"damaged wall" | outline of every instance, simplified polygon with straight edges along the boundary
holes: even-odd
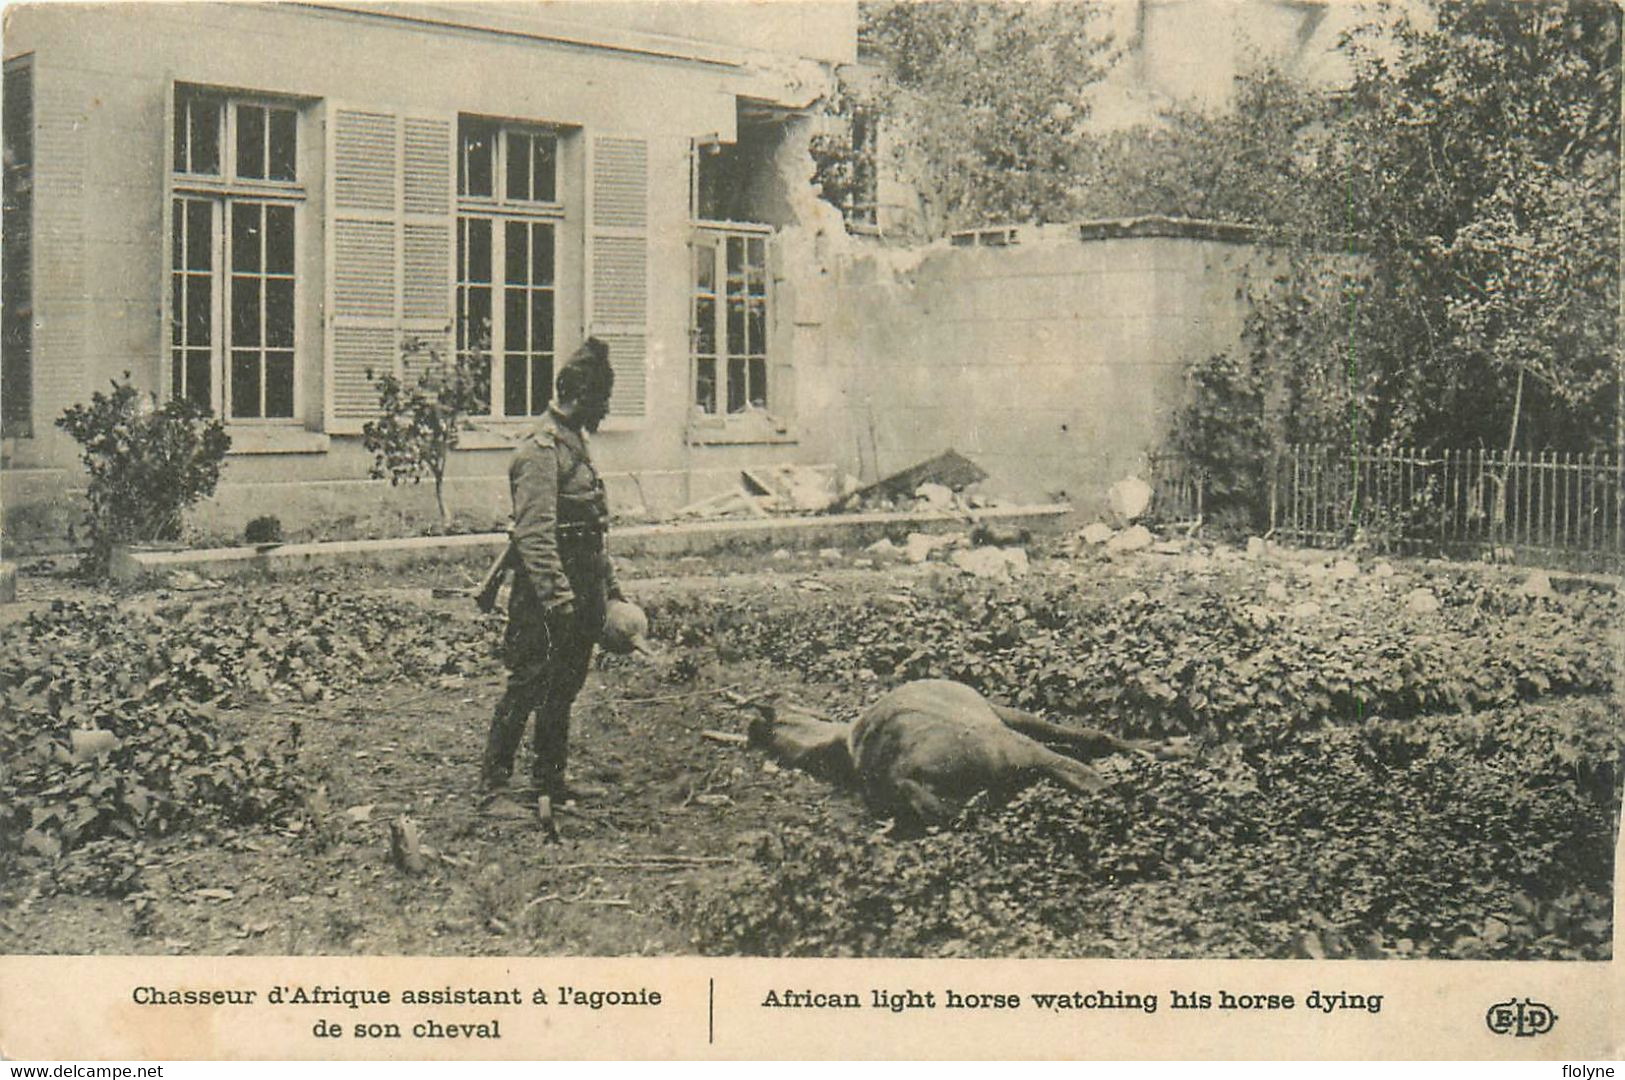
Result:
[[[976,461],[991,474],[983,490],[1010,499],[1065,498],[1087,514],[1103,504],[1106,487],[1130,471],[1145,472],[1147,454],[1159,446],[1186,392],[1184,373],[1192,362],[1236,345],[1243,325],[1247,270],[1262,260],[1255,247],[1194,235],[1128,235],[1000,248],[937,248],[911,253],[872,248],[852,251],[834,262],[823,363],[801,383],[807,451],[869,481],[952,447]]]

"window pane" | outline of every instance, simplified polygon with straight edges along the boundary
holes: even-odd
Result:
[[[232,205],[232,270],[239,272],[257,273],[261,268],[261,223],[262,205],[255,203],[241,203]]]
[[[234,351],[232,355],[230,385],[231,417],[253,418],[261,416],[260,399],[260,375],[259,354],[254,351]]]
[[[211,344],[212,312],[212,279],[202,275],[186,275],[186,344],[194,346],[205,346]]]
[[[185,398],[205,409],[213,411],[211,381],[212,354],[205,350],[189,350],[185,365]]]
[[[525,290],[510,288],[505,291],[504,347],[508,350],[521,351],[527,349],[527,307]]]
[[[266,111],[262,106],[240,105],[237,109],[237,176],[247,178],[265,178]]]
[[[185,233],[186,219],[184,209],[183,200],[177,199],[172,201],[172,215],[171,226],[172,240],[171,269],[183,269],[183,254],[185,250]]]
[[[747,352],[751,354],[760,354],[766,352],[765,308],[760,302],[752,301],[748,309],[748,325]]]
[[[504,414],[512,416],[527,415],[528,390],[526,357],[518,354],[509,354],[506,358],[504,373]]]
[[[766,361],[761,358],[751,358],[748,363],[749,375],[749,388],[748,395],[751,406],[766,408]]]
[[[290,274],[294,273],[295,235],[294,227],[295,213],[293,206],[267,205],[266,209],[265,270],[270,273],[283,273]]]
[[[491,282],[492,238],[492,222],[488,219],[468,219],[468,241],[466,279],[475,282]]]
[[[745,406],[745,362],[743,358],[730,357],[727,366],[727,412],[732,413],[742,412]]]
[[[185,395],[185,374],[186,362],[184,350],[174,349],[171,356],[172,380],[170,395],[175,399],[183,399]]]
[[[530,138],[525,135],[509,133],[507,137],[506,154],[506,197],[510,199],[527,200],[532,198],[530,179]]]
[[[544,412],[550,400],[553,381],[552,356],[540,356],[532,359],[531,380],[531,415],[539,415]]]
[[[554,281],[554,231],[551,225],[537,224],[532,227],[532,258],[531,281],[537,285],[552,285]]]
[[[488,356],[479,358],[472,366],[478,391],[479,404],[470,410],[473,415],[490,415],[491,362]]]
[[[190,173],[216,175],[220,172],[219,151],[219,131],[222,111],[219,103],[193,99],[187,102],[189,125],[188,141]]]
[[[752,237],[747,242],[747,263],[750,267],[757,268],[765,267],[765,241],[759,237]]]
[[[743,266],[744,242],[742,238],[736,237],[728,237],[726,241],[727,255],[727,271],[731,279],[735,277],[741,272]]]
[[[739,356],[747,352],[745,341],[745,319],[744,300],[731,297],[727,302],[727,352],[732,355]]]
[[[699,298],[696,302],[696,327],[695,350],[697,354],[714,355],[716,351],[716,302],[710,298]]]
[[[695,289],[699,292],[715,292],[714,268],[715,258],[715,249],[708,245],[699,245],[694,248],[694,271]]]
[[[528,227],[526,223],[518,221],[508,221],[505,227],[506,252],[505,263],[505,281],[509,284],[524,284],[528,279],[529,260],[528,245]]]
[[[714,414],[717,410],[716,387],[716,360],[703,357],[696,362],[696,395],[695,404],[703,413]]]
[[[179,173],[187,172],[190,129],[188,103],[185,99],[177,99],[174,109],[172,139],[172,171]],[[176,388],[174,396],[180,397],[180,371],[176,368]]]
[[[203,200],[188,200],[186,208],[186,244],[187,248],[186,267],[193,270],[211,270],[213,265],[212,254],[212,204]]]
[[[553,352],[553,293],[549,290],[534,290],[530,296],[531,318],[529,349],[534,352]]]
[[[291,109],[272,109],[270,115],[269,148],[270,152],[269,177],[277,180],[294,181],[297,176],[297,113]]]
[[[294,344],[294,281],[290,279],[270,279],[265,282],[266,297],[265,320],[265,345],[275,348],[292,348]]]
[[[260,280],[250,277],[233,277],[232,282],[231,304],[232,314],[231,344],[236,348],[261,345]]]
[[[184,275],[172,273],[171,315],[172,339],[172,346],[179,346],[184,344],[183,330],[185,314],[185,302]]]
[[[459,194],[481,197],[492,196],[494,133],[488,125],[465,121],[462,127],[462,152],[459,156]]]
[[[481,351],[489,349],[491,345],[491,290],[487,287],[470,287],[467,291],[467,347],[472,350]]]
[[[294,377],[293,354],[289,352],[268,352],[265,361],[265,416],[270,417],[293,417],[293,395]]]
[[[538,136],[533,139],[533,196],[537,201],[556,202],[556,177],[557,139],[552,136]]]

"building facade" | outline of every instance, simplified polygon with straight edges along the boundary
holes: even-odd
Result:
[[[291,527],[336,516],[360,517],[403,496],[368,478],[360,428],[377,408],[376,379],[431,353],[469,356],[490,392],[452,467],[449,501],[483,520],[506,512],[506,453],[549,402],[555,366],[589,333],[608,341],[618,378],[611,416],[599,438],[620,507],[656,511],[684,504],[748,465],[798,461],[796,287],[782,250],[785,231],[806,226],[808,117],[856,46],[855,4],[573,3],[566,4],[144,4],[11,6],[5,23],[5,240],[4,459],[0,482],[8,538],[61,535],[83,488],[76,447],[53,421],[127,370],[139,386],[204,404],[225,420],[234,444],[221,488],[204,515],[223,532],[269,510]]]

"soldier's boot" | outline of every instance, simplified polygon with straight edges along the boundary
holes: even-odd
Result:
[[[499,817],[523,816],[526,810],[508,794],[514,760],[530,710],[520,696],[511,690],[504,696],[495,709],[482,760],[480,783],[480,804],[482,812]]]

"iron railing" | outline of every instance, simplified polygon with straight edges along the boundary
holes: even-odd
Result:
[[[1293,446],[1281,457],[1270,485],[1270,523],[1276,537],[1307,546],[1338,546],[1358,539],[1380,549],[1399,553],[1617,567],[1625,563],[1625,467],[1612,455],[1478,450],[1358,449]]]

